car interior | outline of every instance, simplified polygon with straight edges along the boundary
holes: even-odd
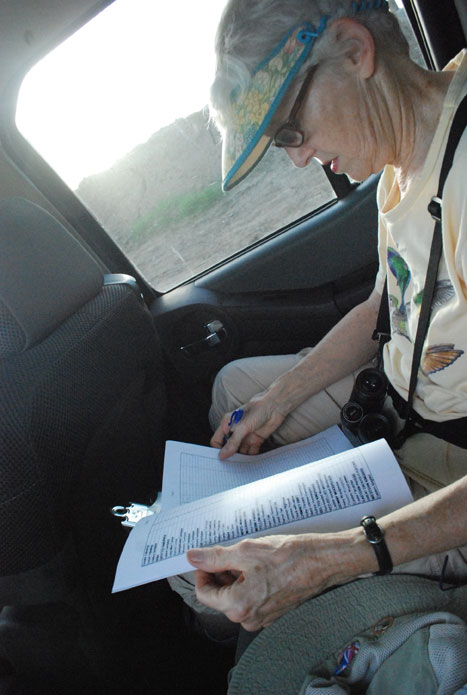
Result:
[[[37,63],[115,4],[110,0],[0,0],[0,694],[73,693],[225,693],[236,646],[213,642],[200,632],[181,600],[164,580],[112,595],[111,590],[116,565],[129,531],[109,512],[115,504],[152,504],[161,486],[165,442],[169,439],[209,445],[208,413],[212,383],[219,369],[231,360],[256,355],[291,353],[315,344],[347,312],[371,293],[377,269],[377,174],[359,185],[326,169],[318,171],[331,194],[295,215],[255,238],[266,212],[263,207],[245,209],[254,236],[234,251],[214,235],[207,245],[226,249],[223,257],[200,269],[192,264],[187,277],[159,282],[146,237],[134,255],[110,228],[118,200],[106,214],[103,196],[93,206],[85,185],[71,187],[17,127],[17,104],[23,80]],[[400,0],[393,8],[402,14],[421,60],[431,69],[440,69],[467,44],[467,0]],[[206,213],[204,208],[187,214],[190,239],[200,255]],[[270,196],[294,201],[295,189],[287,176],[280,178]],[[149,174],[156,189],[164,183],[159,178],[155,162]],[[238,212],[225,193],[230,216],[235,220]],[[180,222],[174,217],[168,228],[174,235]],[[220,185],[219,155],[213,179]],[[267,160],[259,176],[267,185]],[[260,189],[247,183],[255,202]],[[119,193],[120,205],[125,208],[125,194]],[[140,2],[129,3],[134,14]],[[183,255],[173,241],[174,255]]]

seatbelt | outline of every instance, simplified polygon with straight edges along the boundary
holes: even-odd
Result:
[[[399,448],[408,436],[418,431],[430,431],[437,436],[453,442],[453,432],[448,423],[463,425],[464,434],[454,435],[455,444],[467,448],[467,418],[461,418],[440,423],[424,419],[414,411],[412,405],[416,386],[419,367],[432,309],[432,302],[442,250],[442,196],[446,179],[452,165],[454,156],[460,139],[467,125],[467,95],[459,105],[453,120],[441,168],[437,195],[432,198],[428,206],[428,210],[435,221],[434,229],[420,314],[415,340],[407,402],[391,386],[391,391],[396,393],[395,406],[405,423],[401,431],[397,436],[394,448]],[[386,280],[373,338],[380,341],[379,359],[381,364],[384,345],[391,337],[387,284]]]

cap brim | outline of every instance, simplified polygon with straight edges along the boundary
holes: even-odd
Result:
[[[244,179],[255,167],[266,153],[272,142],[272,138],[265,135],[259,137],[258,142],[252,147],[250,152],[245,154],[241,161],[239,161],[237,167],[230,167],[226,173],[223,169],[223,182],[222,187],[224,191],[229,191]],[[224,153],[224,148],[228,148],[228,135],[223,142],[223,163],[227,161]]]
[[[223,190],[228,191],[246,177],[264,156],[272,141],[272,137],[268,129],[278,107],[309,53],[317,34],[310,25],[305,24],[291,29],[269,56],[259,64],[253,73],[248,88],[232,99],[232,112],[231,123],[223,135],[222,162]]]
[[[281,695],[300,692],[305,679],[322,661],[334,656],[357,635],[376,624],[382,618],[389,615],[395,617],[410,613],[438,610],[448,611],[466,620],[467,616],[467,586],[447,592],[440,592],[438,582],[416,576],[404,575],[390,575],[363,579],[339,587],[310,600],[287,613],[261,632],[250,644],[230,674],[228,695],[256,695],[261,692],[270,695]]]

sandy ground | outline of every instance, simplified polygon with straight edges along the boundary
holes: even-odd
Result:
[[[159,230],[155,227],[153,237],[143,243],[139,247],[124,249],[146,278],[160,291],[165,291],[195,275],[310,212],[335,197],[332,189],[321,167],[317,164],[302,170],[295,169],[283,152],[272,149],[254,173],[231,192],[227,193],[206,212],[186,219],[176,225]]]

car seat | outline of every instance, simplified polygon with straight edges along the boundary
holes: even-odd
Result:
[[[85,660],[99,662],[98,672],[106,660],[91,652],[106,640],[95,636],[117,630],[124,601],[112,597],[110,592],[116,563],[127,534],[110,512],[111,506],[131,501],[150,502],[160,488],[166,407],[161,350],[152,319],[134,279],[127,276],[106,275],[87,250],[48,212],[23,198],[0,200],[0,607],[0,678],[19,675],[40,691],[36,677],[40,674],[46,692],[48,667],[56,677],[62,667],[69,684],[74,677],[78,690],[82,679],[82,663],[71,654],[78,641],[84,642]],[[94,636],[94,643],[82,638],[86,631]]]

